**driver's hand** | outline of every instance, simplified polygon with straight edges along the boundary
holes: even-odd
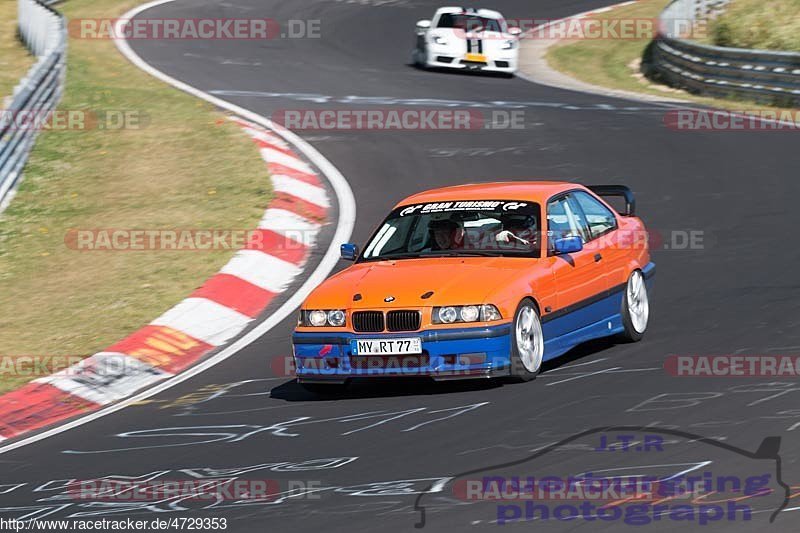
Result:
[[[504,230],[499,232],[495,237],[496,242],[501,242],[508,243],[512,240],[519,242],[525,245],[530,245],[529,241],[528,241],[517,236],[508,230]]]

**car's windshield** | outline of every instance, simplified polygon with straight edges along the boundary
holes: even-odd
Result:
[[[466,31],[486,31],[503,32],[504,28],[503,21],[499,19],[494,19],[473,15],[445,13],[440,16],[437,25],[438,28],[451,28],[460,29]]]
[[[522,201],[504,200],[454,201],[408,205],[395,209],[384,222],[367,245],[362,256],[365,261],[451,256],[495,256],[540,257],[540,210],[538,204]]]

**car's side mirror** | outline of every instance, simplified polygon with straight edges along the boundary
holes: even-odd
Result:
[[[352,261],[355,261],[358,256],[359,251],[357,245],[352,243],[345,243],[340,246],[340,255],[341,259]]]
[[[568,254],[578,252],[583,249],[583,242],[580,236],[571,236],[567,237],[554,239],[554,249],[556,254]]]
[[[518,27],[509,27],[508,29],[508,33],[513,36],[518,37],[522,34],[522,30]]]
[[[431,25],[431,21],[429,20],[424,19],[422,20],[417,21],[416,26],[417,30],[419,30],[423,31],[429,29]]]

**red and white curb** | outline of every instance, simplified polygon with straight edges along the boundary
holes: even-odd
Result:
[[[272,177],[274,197],[248,242],[226,265],[187,298],[139,330],[119,342],[65,370],[39,379],[0,397],[0,441],[4,440],[118,401],[145,387],[174,376],[212,350],[225,344],[240,333],[281,293],[302,273],[320,228],[326,223],[331,200],[317,173],[280,137],[260,125],[238,118],[232,118],[257,144]]]

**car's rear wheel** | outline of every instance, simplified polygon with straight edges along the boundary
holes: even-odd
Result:
[[[649,319],[649,300],[646,286],[643,274],[640,270],[634,270],[629,277],[622,300],[621,314],[624,331],[619,335],[625,340],[631,342],[639,341],[643,337],[647,327]]]
[[[544,352],[544,341],[539,314],[533,301],[526,298],[519,305],[516,311],[511,334],[511,378],[517,381],[529,381],[535,378],[541,368]]]

